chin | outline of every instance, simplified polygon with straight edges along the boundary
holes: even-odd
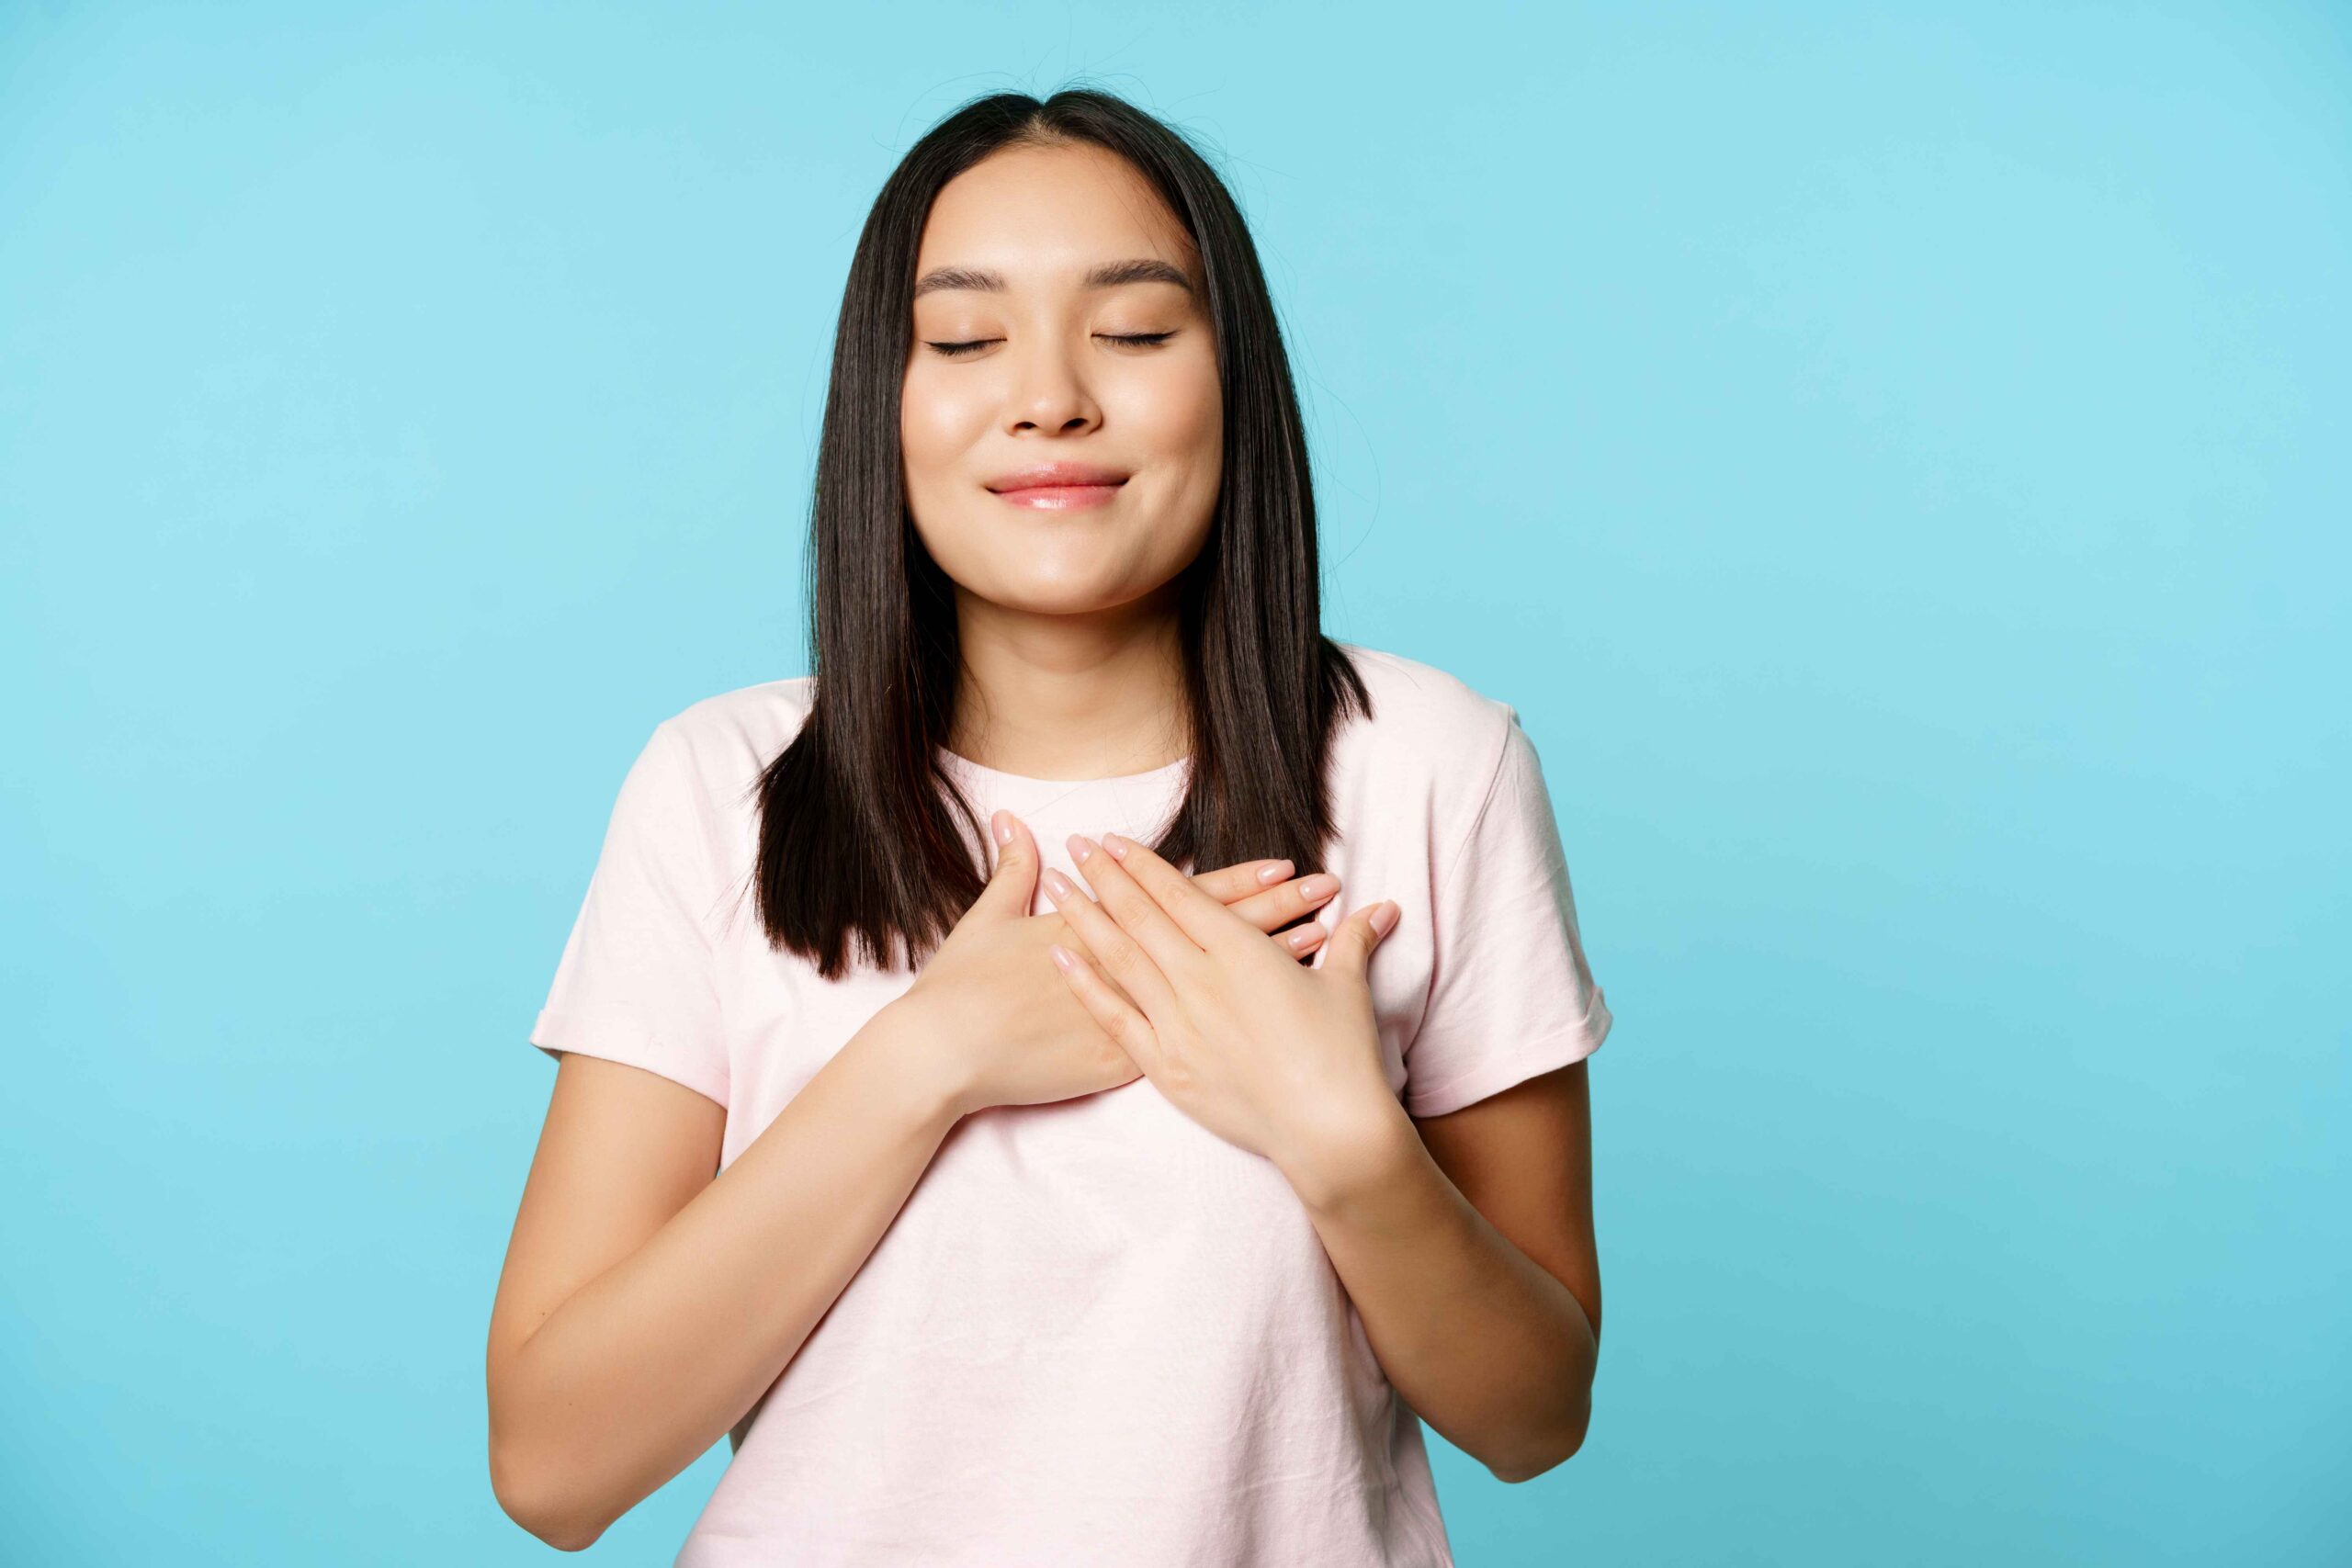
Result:
[[[1153,589],[1148,581],[1140,586],[1131,573],[1045,570],[1037,570],[1037,563],[1027,563],[1024,569],[1012,575],[989,574],[975,590],[978,596],[1006,610],[1038,615],[1074,616],[1111,612],[1148,595]]]
[[[989,596],[992,602],[1006,609],[1036,615],[1078,616],[1112,611],[1141,595],[1127,592],[1093,591],[1075,585],[1025,583]]]

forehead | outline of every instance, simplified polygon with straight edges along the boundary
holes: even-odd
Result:
[[[1126,161],[1099,147],[1011,148],[993,154],[950,181],[934,199],[916,257],[919,275],[944,265],[997,273],[1012,289],[1080,288],[1088,270],[1105,261],[1154,256],[1190,273],[1193,250],[1183,230],[1152,186]]]

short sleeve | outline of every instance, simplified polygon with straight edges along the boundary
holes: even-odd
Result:
[[[655,1071],[726,1106],[729,1074],[714,973],[718,848],[690,749],[666,719],[649,739],[622,782],[588,888],[528,1041],[555,1057],[570,1051]]]
[[[1513,708],[1502,704],[1505,717],[1499,754],[1480,807],[1450,862],[1440,865],[1430,935],[1434,953],[1430,994],[1419,1026],[1405,1050],[1404,1106],[1415,1117],[1442,1114],[1504,1090],[1528,1078],[1583,1059],[1600,1045],[1613,1021],[1584,954],[1565,854],[1536,750]]]

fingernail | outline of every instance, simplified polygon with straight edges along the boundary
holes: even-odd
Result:
[[[1300,885],[1300,892],[1303,897],[1310,901],[1323,898],[1337,891],[1339,884],[1336,877],[1324,874],[1317,874],[1304,880]]]
[[[1103,835],[1102,846],[1114,859],[1123,861],[1128,848],[1128,841],[1114,832],[1107,832]]]
[[[1008,845],[1014,835],[1010,813],[1001,809],[993,815],[991,819],[997,842],[1001,845]]]
[[[1094,846],[1080,834],[1071,833],[1067,840],[1067,845],[1076,862],[1082,863],[1091,855]]]
[[[1286,859],[1276,861],[1261,869],[1256,876],[1261,884],[1271,884],[1286,878],[1293,870],[1292,863]]]
[[[1073,886],[1065,875],[1057,869],[1047,867],[1043,874],[1043,880],[1050,896],[1057,900],[1069,895],[1073,890]]]
[[[1303,951],[1317,939],[1320,932],[1320,926],[1310,923],[1297,928],[1286,934],[1285,942],[1296,951]]]
[[[1057,943],[1049,943],[1049,953],[1057,965],[1067,973],[1071,970],[1075,962],[1073,955]]]
[[[1368,918],[1369,922],[1375,933],[1385,936],[1396,922],[1401,911],[1393,901],[1385,901],[1377,906]]]

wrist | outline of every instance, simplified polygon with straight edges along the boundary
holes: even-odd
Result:
[[[953,1055],[940,1047],[945,1036],[933,1021],[922,998],[910,990],[882,1007],[856,1034],[850,1044],[874,1062],[877,1074],[914,1116],[950,1127],[976,1108],[969,1102],[970,1088]]]
[[[1326,1120],[1323,1125],[1295,1139],[1288,1156],[1277,1164],[1303,1203],[1312,1212],[1336,1212],[1368,1190],[1375,1190],[1414,1157],[1427,1157],[1417,1131],[1402,1104],[1384,1092],[1378,1099]]]

